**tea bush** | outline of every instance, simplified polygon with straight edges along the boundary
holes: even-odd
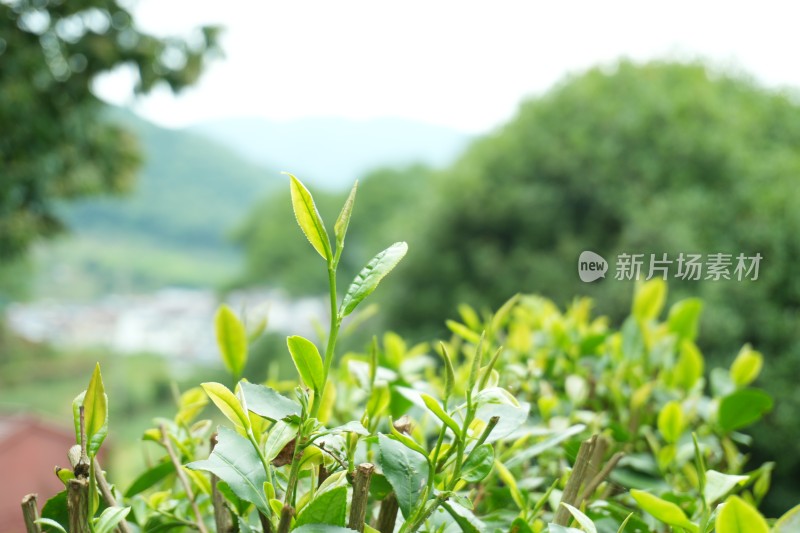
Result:
[[[292,206],[306,238],[325,262],[330,288],[331,322],[320,351],[314,342],[295,335],[286,340],[300,382],[253,383],[241,378],[250,345],[264,325],[247,328],[241,318],[223,305],[214,322],[223,362],[236,382],[233,390],[213,381],[183,392],[173,419],[159,419],[143,438],[160,446],[161,456],[127,486],[109,486],[95,456],[108,430],[107,399],[98,366],[87,389],[73,402],[77,445],[70,451],[72,468],[56,471],[68,489],[47,502],[38,521],[47,530],[81,532],[198,530],[254,532],[420,531],[579,532],[800,532],[800,505],[776,521],[765,519],[756,508],[767,495],[773,465],[748,466],[746,451],[752,438],[740,432],[772,409],[771,397],[753,385],[764,358],[745,345],[728,367],[708,370],[695,341],[702,303],[694,298],[677,302],[660,321],[668,288],[658,280],[638,286],[629,316],[617,331],[604,317],[592,317],[589,299],[578,299],[564,312],[543,297],[517,295],[492,314],[481,314],[463,304],[459,320],[446,323],[454,335],[435,344],[410,345],[389,331],[363,351],[335,355],[340,326],[405,255],[406,243],[396,243],[374,257],[355,278],[341,299],[337,296],[337,272],[356,192],[354,187],[336,223],[333,244],[306,188],[291,176]],[[210,420],[198,419],[210,399],[228,422],[214,429]]]

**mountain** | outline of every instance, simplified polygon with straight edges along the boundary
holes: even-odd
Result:
[[[463,150],[471,137],[460,131],[403,119],[387,118],[359,121],[337,118],[312,118],[287,121],[271,121],[260,118],[238,118],[208,122],[192,127],[190,131],[198,133],[225,145],[254,162],[294,174],[314,186],[332,190],[347,188],[355,180],[376,167],[421,163],[434,167],[447,166]]]
[[[184,131],[161,128],[121,109],[111,109],[110,119],[120,123],[138,136],[145,163],[130,194],[118,197],[98,197],[64,205],[64,214],[71,231],[63,237],[42,247],[36,252],[40,272],[37,293],[73,297],[90,296],[109,291],[149,290],[167,285],[210,286],[225,282],[238,272],[239,256],[228,240],[228,235],[255,203],[281,182],[279,174],[247,160],[233,151],[204,137]]]

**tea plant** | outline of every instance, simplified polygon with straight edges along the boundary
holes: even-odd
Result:
[[[337,271],[358,186],[354,186],[335,224],[333,243],[308,191],[294,176],[289,176],[294,214],[305,236],[324,261],[330,292],[330,324],[319,345],[301,336],[287,337],[287,347],[299,379],[289,386],[273,380],[263,384],[241,380],[249,345],[265,325],[248,328],[233,311],[222,305],[214,320],[221,357],[236,385],[208,382],[182,393],[173,419],[160,419],[143,436],[161,448],[163,454],[123,492],[108,483],[95,457],[107,432],[107,401],[99,368],[74,405],[77,446],[71,451],[72,469],[57,470],[68,489],[46,503],[40,520],[34,499],[23,503],[29,531],[52,530],[81,532],[197,530],[203,532],[306,532],[368,531],[412,533],[417,531],[586,532],[799,532],[800,506],[776,521],[767,521],[756,509],[769,488],[771,464],[749,469],[743,449],[751,438],[739,432],[771,409],[771,397],[752,385],[761,370],[763,356],[746,345],[728,369],[713,369],[707,384],[703,357],[695,341],[702,304],[695,299],[675,303],[664,322],[659,321],[668,289],[658,280],[638,286],[630,316],[617,332],[602,318],[591,318],[591,301],[579,298],[563,313],[552,302],[536,296],[515,296],[493,314],[460,306],[461,322],[448,321],[453,337],[435,344],[409,345],[389,331],[362,353],[337,354],[337,341],[343,321],[352,314],[406,254],[406,243],[396,243],[376,255],[353,280],[341,300],[337,294]],[[212,422],[197,419],[210,400],[229,423],[212,431]]]

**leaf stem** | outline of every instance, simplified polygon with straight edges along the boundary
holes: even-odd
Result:
[[[330,304],[330,328],[326,347],[324,355],[324,365],[323,382],[321,390],[315,394],[311,411],[311,417],[316,418],[318,414],[322,401],[331,365],[334,357],[335,347],[341,323],[341,318],[338,313],[337,302],[336,275],[336,262],[333,260],[328,263],[328,273]]]

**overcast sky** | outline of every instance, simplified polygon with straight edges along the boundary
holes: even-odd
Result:
[[[440,0],[369,1],[231,0],[139,0],[134,10],[142,28],[160,34],[187,34],[196,24],[223,24],[227,29],[222,42],[227,57],[214,63],[197,86],[173,98],[165,89],[135,102],[129,92],[130,80],[122,73],[102,79],[96,88],[104,98],[118,104],[133,104],[140,114],[160,124],[177,127],[222,117],[262,116],[273,120],[327,115],[352,118],[403,117],[472,132],[486,131],[512,116],[522,98],[542,93],[569,73],[625,57],[640,60],[659,57],[709,59],[714,65],[747,71],[768,86],[800,86],[800,3],[763,1],[750,3],[685,1],[657,2],[623,1],[550,2],[487,0],[481,2]]]

